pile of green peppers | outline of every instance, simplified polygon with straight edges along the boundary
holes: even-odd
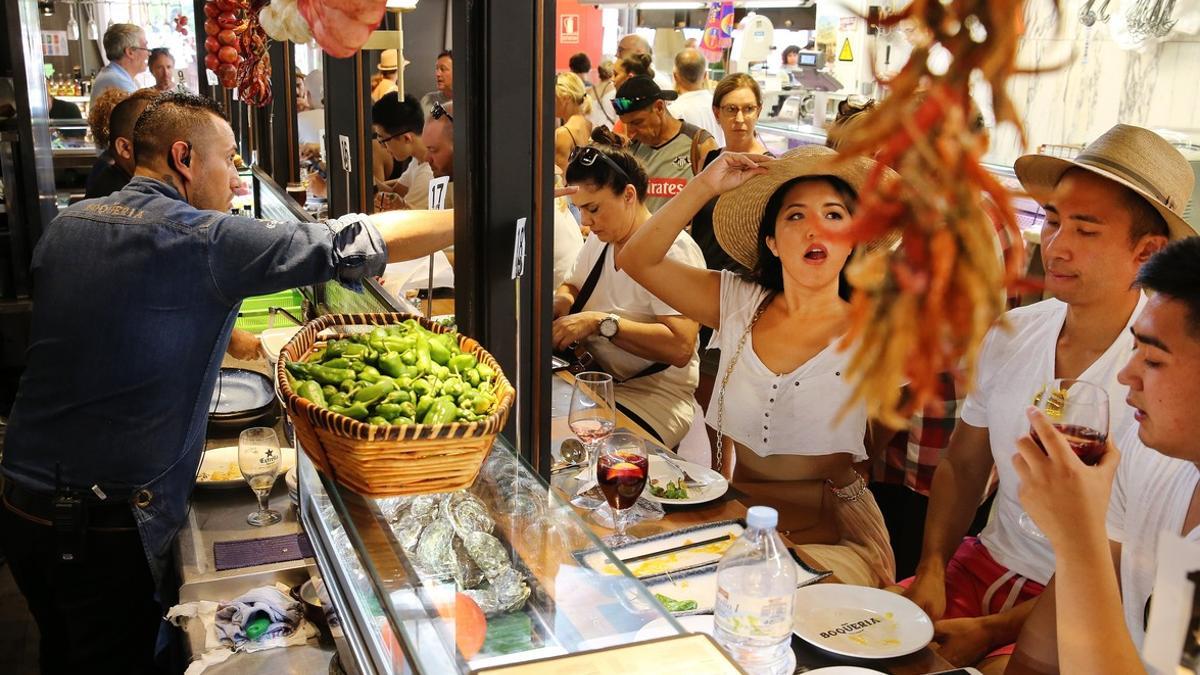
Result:
[[[498,405],[497,372],[471,354],[461,351],[456,333],[434,333],[410,318],[399,325],[375,328],[369,333],[357,333],[328,343],[303,362],[286,362],[286,370],[290,385],[296,394],[332,412],[375,425],[440,424],[483,420],[493,413]]]

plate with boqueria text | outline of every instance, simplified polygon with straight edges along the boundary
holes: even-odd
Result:
[[[887,659],[914,653],[929,644],[934,634],[932,621],[918,606],[903,596],[885,590],[841,584],[816,584],[800,588],[796,591],[794,633],[803,640],[829,653],[861,659]]]

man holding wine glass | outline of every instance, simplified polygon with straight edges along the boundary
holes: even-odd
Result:
[[[1052,429],[1045,416],[1032,412],[1029,417],[1046,453],[1029,437],[1020,440],[1014,466],[1022,482],[1020,501],[1049,538],[1056,555],[1056,574],[1022,631],[1009,672],[1119,673],[1123,675],[1147,672],[1137,653],[1142,646],[1157,567],[1157,540],[1163,531],[1200,542],[1200,420],[1194,412],[1200,396],[1200,278],[1200,237],[1173,243],[1143,266],[1137,283],[1153,294],[1132,329],[1137,346],[1119,376],[1129,390],[1125,403],[1133,409],[1137,424],[1107,446],[1096,467],[1073,457],[1067,439]],[[1076,629],[1081,617],[1086,617],[1086,631]]]
[[[1017,160],[1015,170],[1024,187],[1043,205],[1046,215],[1041,231],[1041,257],[1046,270],[1045,289],[1053,298],[1008,312],[984,341],[971,393],[966,397],[948,449],[933,477],[921,562],[904,592],[935,620],[935,639],[941,655],[956,665],[976,665],[986,672],[1002,669],[1035,599],[1054,572],[1054,554],[1045,538],[1032,535],[1019,525],[1023,510],[1016,494],[1021,481],[1012,465],[1018,439],[1030,430],[1025,410],[1046,396],[1056,396],[1055,379],[1077,379],[1099,386],[1110,401],[1124,401],[1127,389],[1116,378],[1134,344],[1130,330],[1147,300],[1133,284],[1141,265],[1168,242],[1193,232],[1175,210],[1186,204],[1194,181],[1187,161],[1164,139],[1145,129],[1117,124],[1072,160],[1030,154]],[[964,537],[995,467],[999,480],[995,506],[979,538]],[[1111,409],[1110,433],[1117,439],[1134,423],[1131,410]]]

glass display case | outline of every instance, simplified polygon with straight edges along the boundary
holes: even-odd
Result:
[[[301,519],[310,538],[334,615],[331,624],[343,668],[350,673],[453,673],[536,660],[633,642],[637,630],[659,618],[675,635],[685,632],[606,548],[582,520],[500,437],[471,489],[454,493],[378,499],[365,498],[336,484],[303,457],[300,462]]]

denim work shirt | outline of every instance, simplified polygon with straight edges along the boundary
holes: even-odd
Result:
[[[33,253],[32,270],[36,294],[27,362],[10,419],[0,473],[28,490],[53,491],[56,466],[61,467],[63,487],[87,491],[95,484],[112,500],[129,501],[155,579],[161,582],[171,542],[185,519],[204,444],[211,395],[242,299],[333,279],[355,285],[365,276],[383,274],[387,245],[365,216],[348,216],[327,223],[271,222],[192,208],[169,184],[140,176],[110,196],[72,205],[51,222]]]

